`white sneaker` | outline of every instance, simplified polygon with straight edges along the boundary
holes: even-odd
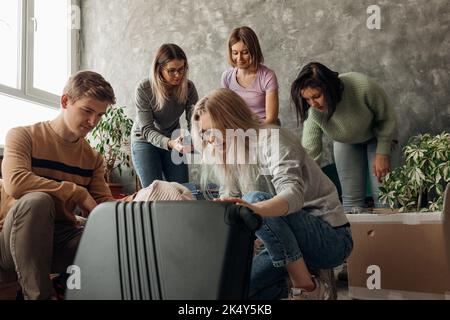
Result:
[[[288,299],[291,300],[330,300],[331,296],[331,292],[330,288],[328,284],[313,276],[313,280],[315,284],[315,289],[312,291],[307,291],[303,289],[297,288],[291,288],[290,294]]]

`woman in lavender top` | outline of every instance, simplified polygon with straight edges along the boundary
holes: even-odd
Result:
[[[278,84],[275,72],[263,65],[264,59],[257,36],[251,28],[245,26],[233,29],[229,37],[228,44],[228,62],[233,67],[222,73],[221,87],[230,89],[234,91],[243,98],[246,103],[250,108],[258,117],[261,123],[266,124],[279,124],[278,115],[279,110],[278,91]]]

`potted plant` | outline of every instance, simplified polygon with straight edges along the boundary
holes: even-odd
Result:
[[[380,187],[380,200],[392,208],[398,208],[400,212],[423,211],[441,211],[443,204],[443,194],[446,184],[450,182],[450,133],[444,133],[434,136],[430,134],[419,135],[412,137],[404,148],[403,152],[405,163],[402,167],[397,168],[385,176],[382,180]]]
[[[354,298],[363,299],[388,299],[392,297],[399,299],[443,299],[450,290],[450,271],[446,257],[445,235],[446,229],[444,222],[450,219],[450,133],[442,133],[438,135],[425,134],[412,137],[403,149],[405,164],[385,176],[380,187],[380,199],[392,208],[399,208],[399,213],[389,214],[348,214],[347,218],[351,224],[354,247],[348,263],[349,295]],[[376,279],[376,272],[382,272],[381,284]]]
[[[108,108],[106,113],[101,120],[88,136],[87,140],[92,146],[95,149],[105,157],[105,180],[109,185],[114,196],[121,192],[120,184],[111,183],[112,172],[117,169],[121,176],[123,167],[131,168],[131,174],[134,175],[134,170],[132,169],[129,151],[129,137],[131,133],[132,121],[125,113],[125,107],[113,106]]]

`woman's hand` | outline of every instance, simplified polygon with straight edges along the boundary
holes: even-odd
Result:
[[[177,151],[180,153],[187,153],[191,152],[192,149],[190,145],[183,145],[183,137],[181,136],[173,140],[169,140],[168,145],[169,149],[172,149]]]
[[[214,201],[219,202],[226,202],[233,203],[237,205],[246,207],[253,211],[255,213],[259,213],[258,211],[259,209],[256,204],[251,204],[239,198],[230,197],[226,197],[224,198],[214,199]]]
[[[379,182],[380,182],[382,177],[386,175],[390,170],[390,158],[388,155],[376,154],[373,166],[373,175],[377,177],[378,181]]]
[[[253,212],[265,217],[273,217],[286,215],[288,211],[288,202],[283,198],[279,196],[276,196],[270,199],[251,204],[239,198],[227,197],[213,200],[220,202],[229,202],[238,205],[246,207],[253,211]]]

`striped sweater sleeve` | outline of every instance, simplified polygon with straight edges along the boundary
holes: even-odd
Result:
[[[10,130],[7,135],[5,143],[4,159],[2,164],[3,184],[6,194],[17,199],[28,193],[35,192],[44,192],[50,195],[62,203],[78,203],[84,201],[89,195],[88,191],[84,188],[72,182],[65,181],[59,182],[41,177],[33,173],[31,169],[32,139],[29,133],[23,128],[18,127]]]
[[[114,199],[112,196],[110,189],[107,184],[104,177],[105,176],[105,172],[104,159],[99,153],[96,160],[96,163],[91,182],[88,186],[88,190],[93,199],[98,203],[109,201],[113,201]]]

